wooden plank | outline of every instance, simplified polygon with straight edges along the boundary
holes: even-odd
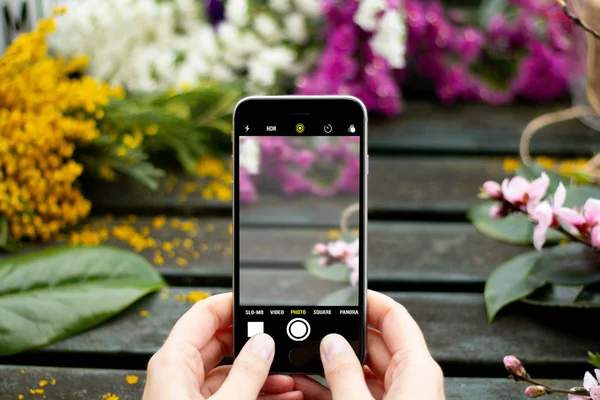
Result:
[[[66,368],[22,366],[0,366],[0,399],[17,399],[19,394],[23,394],[25,400],[42,397],[40,395],[34,396],[29,393],[29,389],[38,389],[40,380],[47,380],[56,379],[56,385],[49,384],[43,387],[48,399],[57,400],[86,400],[99,398],[109,392],[115,394],[120,400],[141,399],[146,379],[146,371],[136,370],[80,369],[72,368]],[[447,399],[462,400],[482,399],[513,400],[521,394],[525,386],[507,379],[455,378],[446,378],[444,385]],[[562,387],[572,387],[581,385],[581,381],[569,380],[550,380],[549,383]],[[132,385],[125,380],[129,377],[138,377],[137,383]]]
[[[505,176],[500,158],[415,157],[392,158],[388,157],[371,157],[369,181],[369,211],[373,217],[386,218],[389,214],[438,213],[453,213],[461,217],[469,206],[475,202],[480,187],[487,179],[500,180]],[[197,178],[171,176],[163,181],[160,189],[156,192],[121,183],[87,183],[84,194],[94,203],[94,212],[135,213],[161,213],[230,215],[231,201],[204,200],[200,193],[206,182]],[[295,197],[293,201],[274,193],[262,193],[258,202],[247,206],[240,218],[248,224],[333,226],[338,224],[340,214],[345,207],[355,199],[351,196],[337,196],[329,198]],[[195,191],[189,192],[191,186]]]
[[[560,374],[581,374],[586,365],[587,351],[597,349],[597,338],[592,330],[582,330],[579,326],[564,324],[564,320],[586,320],[597,318],[597,311],[592,311],[579,315],[571,310],[514,308],[500,316],[492,325],[487,322],[483,298],[480,294],[416,293],[392,292],[388,294],[404,305],[421,326],[433,355],[441,364],[455,375],[467,368],[469,374],[481,374],[486,370],[492,376],[500,377],[505,376],[502,366],[502,358],[508,354],[515,354],[534,369],[542,367],[547,374],[548,369],[560,367]],[[58,366],[65,355],[78,355],[80,366],[84,366],[99,355],[124,357],[125,355],[141,357],[141,366],[159,348],[175,322],[191,306],[180,299],[186,297],[190,290],[202,290],[214,293],[228,289],[197,288],[193,289],[171,288],[167,300],[160,294],[147,297],[119,316],[92,330],[31,353],[20,356],[0,359],[2,363],[22,364],[23,356],[31,365],[49,359]],[[264,275],[262,280],[265,292],[272,283]],[[143,309],[149,312],[144,318],[140,313]],[[282,292],[280,299],[286,295]]]
[[[468,223],[435,223],[407,222],[393,223],[373,222],[369,224],[368,243],[368,273],[372,288],[383,289],[382,285],[392,282],[396,285],[403,282],[413,285],[428,283],[470,283],[479,285],[481,289],[486,278],[496,266],[514,256],[530,250],[531,248],[504,244],[484,236]],[[130,226],[143,240],[154,239],[156,245],[141,250],[142,255],[157,266],[161,273],[180,284],[187,279],[195,285],[210,285],[215,284],[231,286],[232,261],[230,221],[223,218],[165,218],[163,227],[157,228],[163,221],[162,217],[136,217],[134,222],[131,217],[93,217],[79,230],[97,232],[92,237],[102,231],[111,232],[106,243],[130,249],[132,236],[128,234],[125,241],[115,237],[114,230]],[[242,258],[246,265],[270,269],[300,269],[315,243],[332,240],[338,232],[334,230],[293,228],[281,229],[256,227],[245,229],[241,237]],[[36,251],[44,246],[38,244],[26,246],[26,251]],[[0,260],[12,256],[0,253]],[[147,228],[148,235],[141,234]]]
[[[393,119],[379,119],[370,123],[369,146],[372,154],[417,152],[421,153],[488,154],[517,155],[521,132],[530,121],[540,115],[569,107],[566,103],[549,105],[533,104],[518,104],[511,106],[495,106],[467,103],[448,105],[431,102],[408,101],[403,115]],[[534,154],[590,157],[599,150],[600,136],[577,120],[552,125],[539,132],[531,143],[531,150]]]

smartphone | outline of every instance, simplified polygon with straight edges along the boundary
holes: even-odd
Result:
[[[272,336],[276,344],[271,373],[287,373],[318,374],[324,373],[319,350],[321,340],[332,332],[345,337],[354,349],[359,359],[364,363],[366,338],[367,192],[368,159],[367,148],[367,114],[365,106],[359,99],[349,96],[262,96],[245,98],[238,103],[234,111],[232,139],[233,201],[233,228],[234,358],[253,335],[264,332]]]

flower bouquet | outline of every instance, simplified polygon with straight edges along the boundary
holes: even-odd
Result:
[[[178,94],[159,94],[144,96],[128,96],[120,86],[113,86],[83,74],[88,61],[86,56],[73,57],[69,61],[48,54],[47,38],[55,29],[54,17],[39,23],[37,29],[18,38],[0,59],[0,100],[2,107],[0,116],[0,248],[16,251],[20,239],[49,240],[65,228],[74,226],[89,213],[92,206],[79,190],[79,178],[84,175],[112,180],[122,175],[150,188],[156,188],[163,171],[157,166],[173,159],[189,172],[193,172],[200,156],[227,149],[231,127],[231,111],[239,96],[238,90],[208,82]]]

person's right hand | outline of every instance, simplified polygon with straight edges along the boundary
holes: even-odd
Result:
[[[332,334],[325,337],[321,343],[321,357],[330,390],[307,376],[295,376],[295,390],[300,390],[304,395],[304,400],[330,399],[337,400],[391,399],[398,400],[441,400],[445,399],[443,384],[443,373],[430,354],[421,330],[405,308],[389,297],[369,290],[367,304],[367,323],[375,328],[368,328],[367,339],[367,354],[366,365],[362,367],[354,351],[346,340],[340,335]]]

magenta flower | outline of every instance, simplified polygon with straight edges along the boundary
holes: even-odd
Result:
[[[590,396],[572,395],[571,393],[568,397],[569,400],[600,400],[600,387],[599,383],[600,379],[600,370],[595,368],[595,377],[587,371],[584,377],[583,386],[590,394]]]
[[[569,208],[563,207],[564,202],[566,198],[566,189],[561,181],[554,195],[552,206],[548,201],[540,202],[530,214],[533,220],[538,223],[534,231],[534,247],[540,252],[545,242],[547,230],[551,227],[556,228],[560,226],[560,220],[573,230],[584,222],[584,218],[574,210]]]
[[[520,176],[517,176],[509,180],[508,178],[504,180],[501,187],[504,198],[510,203],[523,210],[536,205],[544,198],[548,189],[550,181],[548,175],[543,172],[540,177],[531,182]]]

